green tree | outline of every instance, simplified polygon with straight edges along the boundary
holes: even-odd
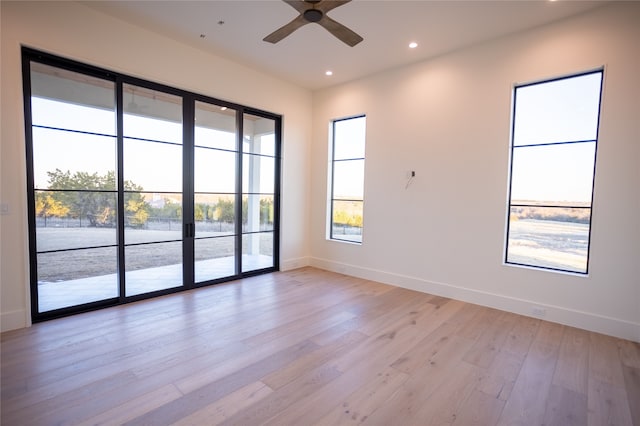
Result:
[[[160,210],[158,216],[165,219],[180,219],[182,216],[182,207],[181,203],[176,202],[169,199],[165,199],[165,202],[163,206]]]
[[[230,200],[220,199],[216,206],[216,212],[217,220],[222,222],[231,223],[235,222],[235,203]]]
[[[274,210],[273,199],[262,198],[260,201],[260,222],[267,224],[273,224],[274,218]]]
[[[35,208],[37,216],[44,218],[44,226],[47,227],[47,217],[65,217],[69,212],[69,208],[64,205],[53,197],[51,193],[36,192],[35,197]]]
[[[68,209],[68,215],[82,220],[86,218],[92,227],[103,226],[115,226],[116,216],[116,198],[113,192],[116,188],[115,171],[109,171],[104,176],[97,173],[75,172],[56,170],[47,172],[49,179],[49,189],[58,190],[51,193],[56,202]],[[130,224],[137,226],[143,225],[147,220],[149,206],[140,192],[143,188],[130,181],[124,181],[124,191],[134,191],[125,193],[125,220]]]
[[[347,225],[349,221],[349,216],[346,211],[342,210],[334,210],[333,219],[334,224],[339,225]]]
[[[204,204],[198,203],[196,203],[194,207],[194,217],[196,221],[201,221],[205,220],[206,216],[206,212],[208,208],[208,206]]]

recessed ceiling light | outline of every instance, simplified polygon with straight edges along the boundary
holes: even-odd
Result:
[[[409,42],[409,48],[413,49],[417,47],[419,45],[415,42],[411,42],[410,44]]]
[[[222,112],[223,111],[228,110],[226,109],[228,108],[224,106],[220,108]]]
[[[332,76],[333,74],[334,73],[330,70],[327,70],[325,73],[326,76]]]

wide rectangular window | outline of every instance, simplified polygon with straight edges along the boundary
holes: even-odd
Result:
[[[512,125],[511,164],[507,241],[505,263],[586,274],[588,269],[591,215],[603,71],[599,70],[587,73],[515,87]]]
[[[364,191],[365,139],[366,119],[365,115],[332,121],[331,181],[330,216],[330,239],[362,243]]]

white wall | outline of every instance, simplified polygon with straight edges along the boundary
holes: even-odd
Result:
[[[534,305],[547,308],[547,319],[640,342],[640,56],[637,43],[640,38],[640,3],[631,2],[603,7],[585,15],[354,82],[314,93],[311,201],[311,264],[324,268],[529,315]],[[503,265],[508,174],[511,98],[514,83],[533,81],[592,69],[605,65],[605,74],[592,227],[589,277],[578,276]],[[326,218],[328,125],[331,119],[362,113],[367,114],[367,137],[365,179],[364,243],[360,246],[325,240]],[[408,170],[416,170],[414,183],[404,190]]]
[[[283,269],[301,264],[308,257],[308,183],[312,96],[310,92],[267,75],[141,29],[73,2],[15,2],[1,1],[1,95],[1,202],[10,206],[9,214],[1,216],[1,287],[0,320],[3,331],[24,326],[29,324],[27,223],[26,206],[26,173],[20,46],[24,45],[116,71],[283,115],[283,165],[281,265]]]

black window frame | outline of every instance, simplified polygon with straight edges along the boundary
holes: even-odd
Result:
[[[598,151],[599,134],[602,109],[602,99],[604,87],[604,66],[591,70],[538,81],[514,85],[513,90],[509,162],[509,174],[508,195],[504,257],[504,264],[525,267],[540,270],[573,274],[584,276],[589,274],[593,209]],[[582,140],[556,141],[515,145],[517,99],[518,89],[586,76],[600,73],[600,88],[598,98],[598,112],[594,139]],[[515,149],[548,146],[559,146],[581,143],[595,143],[594,150],[593,168],[591,178],[591,197],[588,206],[566,204],[548,204],[516,203],[512,202],[513,164]],[[511,213],[513,207],[531,208],[570,209],[589,209],[587,240],[587,248],[585,270],[581,271],[532,264],[519,262],[509,261],[509,249]]]
[[[366,114],[355,115],[331,120],[331,137],[330,188],[330,202],[329,221],[329,239],[333,241],[338,241],[360,245],[363,243],[364,235],[364,187],[363,190],[363,195],[362,199],[336,199],[334,196],[335,180],[335,166],[336,162],[349,161],[360,161],[366,162],[366,153],[365,157],[347,158],[336,160],[335,158],[336,146],[336,124],[342,122],[350,120],[363,118],[366,120]],[[345,238],[337,238],[334,234],[334,202],[336,201],[357,202],[362,203],[362,207],[363,215],[362,214],[363,223],[361,227],[361,240],[359,241],[350,240]],[[365,153],[366,151],[366,122],[365,123]]]

